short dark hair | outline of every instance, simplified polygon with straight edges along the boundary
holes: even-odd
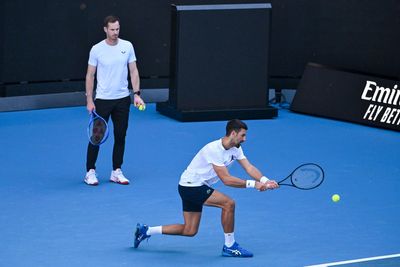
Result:
[[[104,27],[108,27],[108,23],[113,23],[119,21],[120,21],[118,17],[114,15],[110,15],[104,18]]]
[[[229,121],[228,122],[226,126],[226,136],[228,136],[230,135],[232,131],[238,132],[242,129],[248,130],[248,128],[246,124],[242,121],[238,119],[233,119]]]

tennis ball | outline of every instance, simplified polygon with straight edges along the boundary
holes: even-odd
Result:
[[[334,202],[338,202],[340,199],[340,195],[336,194],[332,195],[332,201]]]
[[[145,105],[139,105],[138,108],[140,111],[144,111],[145,109]]]

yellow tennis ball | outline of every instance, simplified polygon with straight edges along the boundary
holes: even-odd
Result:
[[[332,195],[332,201],[334,202],[338,202],[340,199],[340,195],[336,194]]]
[[[139,105],[138,109],[141,111],[144,111],[145,109],[145,105]]]

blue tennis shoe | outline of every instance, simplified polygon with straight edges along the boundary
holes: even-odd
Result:
[[[137,248],[141,242],[151,237],[149,236],[151,235],[147,235],[147,231],[149,227],[147,225],[141,224],[138,223],[136,227],[135,237],[134,244],[134,248]]]
[[[236,241],[231,247],[226,247],[228,246],[224,245],[222,251],[222,256],[231,257],[253,257],[253,253],[252,253],[241,247],[240,246]]]

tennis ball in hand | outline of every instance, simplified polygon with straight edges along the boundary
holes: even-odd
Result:
[[[146,109],[145,105],[139,105],[138,107],[139,111],[144,111]]]
[[[340,199],[340,195],[336,194],[332,195],[332,201],[334,202],[338,202]]]

